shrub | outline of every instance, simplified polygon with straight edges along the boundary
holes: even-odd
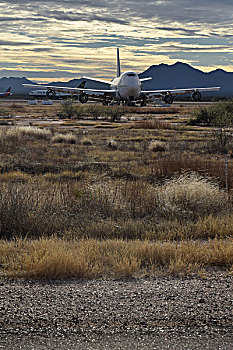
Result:
[[[71,118],[73,116],[77,115],[77,111],[76,107],[71,99],[67,99],[66,101],[65,99],[61,105],[61,108],[59,112],[56,114],[60,117],[67,118]]]
[[[53,184],[45,182],[32,181],[26,184],[18,183],[0,183],[0,236],[9,238],[15,235],[38,237],[44,234],[49,235],[56,233],[63,232],[65,228],[71,225],[69,213],[72,212],[72,197],[67,186],[60,184]]]
[[[115,150],[117,149],[117,142],[115,140],[111,139],[108,141],[108,147]]]
[[[92,144],[92,143],[91,139],[87,137],[83,137],[81,141],[81,144],[88,146],[91,146]]]
[[[94,104],[89,104],[85,109],[85,111],[86,113],[91,115],[92,116],[94,120],[98,120],[97,119],[105,114],[105,107],[100,105]]]
[[[207,178],[205,178],[195,173],[186,173],[166,181],[165,184],[160,187],[158,191],[158,213],[166,218],[177,219],[195,219],[212,214],[218,214],[227,210],[228,206],[228,199],[226,193],[220,189],[218,185]]]
[[[54,143],[60,143],[75,144],[77,142],[77,138],[74,134],[70,133],[66,134],[62,134],[58,133],[60,134],[56,134],[52,137],[51,141]]]
[[[27,127],[13,127],[5,129],[0,131],[0,142],[5,143],[9,141],[11,142],[15,142],[24,141],[27,139],[37,139],[46,140],[50,138],[51,136],[51,131],[49,130],[43,129],[36,127],[29,126]]]
[[[162,152],[166,150],[166,146],[165,142],[159,141],[152,141],[149,145],[149,147],[148,147],[150,151],[157,152]]]
[[[188,125],[216,126],[215,127],[229,127],[233,125],[233,100],[231,100],[227,101],[219,102],[214,105],[207,108],[203,108],[197,111],[196,118],[191,120]]]
[[[126,112],[124,108],[123,107],[115,106],[107,106],[109,107],[105,108],[105,114],[108,119],[112,122],[119,121],[121,118]]]

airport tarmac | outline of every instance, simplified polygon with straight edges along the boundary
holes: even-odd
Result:
[[[217,102],[207,101],[202,101],[198,102],[190,101],[174,101],[170,106],[171,107],[188,107],[192,108],[197,107],[204,107],[212,105],[216,103]],[[34,101],[31,99],[1,99],[0,104],[1,105],[3,105],[13,103],[19,103],[28,104],[28,101]],[[154,103],[148,103],[146,107],[141,107],[139,108],[153,107],[153,106],[157,108],[164,107],[164,105],[163,104],[159,105],[155,105]],[[60,104],[65,101],[63,100],[54,100],[53,99],[52,104]],[[37,101],[39,105],[40,104],[44,101],[49,101],[47,100],[42,100],[38,99]],[[101,104],[101,102],[87,102],[87,104],[92,104],[94,103]],[[74,100],[75,103],[80,103],[76,100]],[[170,105],[167,105],[165,106],[169,106]]]

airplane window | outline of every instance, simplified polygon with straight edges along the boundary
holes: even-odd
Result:
[[[130,77],[131,76],[137,76],[133,73],[129,73],[126,75]]]

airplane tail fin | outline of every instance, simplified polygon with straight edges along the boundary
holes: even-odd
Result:
[[[85,88],[86,80],[83,80],[79,86],[77,87],[80,88]]]
[[[118,78],[121,74],[120,61],[119,52],[119,48],[117,48],[117,76]]]
[[[6,91],[6,92],[10,92],[11,91],[11,87],[9,87]]]

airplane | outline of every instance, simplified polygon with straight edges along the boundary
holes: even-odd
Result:
[[[44,90],[34,90],[29,92],[29,96],[31,96],[37,98],[46,98],[47,96],[47,89],[42,89]],[[61,93],[56,93],[56,94],[55,98],[62,99],[69,98],[71,96],[70,93],[60,92]]]
[[[24,86],[29,87],[41,88],[42,87],[47,89],[46,97],[52,99],[56,98],[56,93],[67,92],[72,95],[70,96],[78,94],[80,103],[87,103],[89,96],[95,96],[102,97],[103,105],[107,105],[109,101],[113,102],[122,103],[124,105],[134,106],[136,102],[140,102],[140,106],[145,106],[148,100],[162,99],[167,104],[172,104],[174,99],[173,95],[188,94],[192,94],[193,101],[197,102],[201,100],[201,93],[205,91],[218,91],[221,87],[203,87],[178,89],[156,90],[143,90],[143,82],[153,79],[151,78],[153,77],[139,78],[138,74],[133,71],[129,71],[121,73],[119,52],[119,48],[117,48],[117,76],[111,81],[83,76],[83,79],[92,81],[107,84],[109,88],[103,89],[98,89],[84,88],[84,86],[80,86],[75,88],[65,87],[33,85],[31,84],[23,84]]]
[[[10,87],[4,92],[0,93],[0,98],[8,97],[8,96],[12,95],[11,91],[11,87]]]

